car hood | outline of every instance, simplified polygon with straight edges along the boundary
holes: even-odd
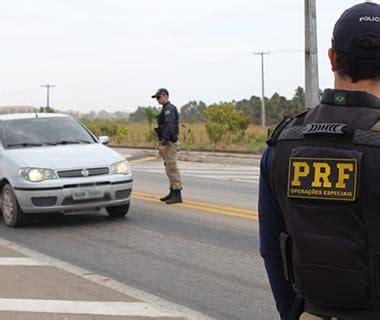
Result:
[[[108,166],[125,158],[115,151],[101,144],[94,143],[96,144],[86,144],[64,145],[41,147],[31,147],[19,149],[8,149],[4,150],[4,155],[14,161],[25,167],[32,167],[56,169],[85,168]]]

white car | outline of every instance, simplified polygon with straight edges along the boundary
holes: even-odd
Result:
[[[0,115],[0,127],[1,133],[0,156],[1,207],[5,224],[10,227],[21,226],[27,213],[71,212],[105,207],[110,217],[122,217],[126,215],[129,209],[132,186],[132,174],[127,161],[123,156],[104,145],[109,141],[109,137],[101,137],[97,139],[84,125],[67,115],[52,113],[29,113]]]

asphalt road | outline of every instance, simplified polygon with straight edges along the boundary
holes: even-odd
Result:
[[[258,253],[258,228],[256,220],[214,214],[176,206],[168,206],[159,202],[138,200],[134,199],[127,219],[111,220],[104,212],[70,215],[62,217],[36,217],[27,227],[20,229],[10,229],[1,224],[0,231],[3,238],[89,270],[112,278],[128,285],[190,308],[215,318],[224,320],[271,319],[277,318],[262,261]],[[203,178],[199,176],[199,170],[186,173],[183,166],[185,190],[185,196],[197,200],[223,204],[255,210],[257,200],[257,184],[256,173],[250,178],[246,172],[241,175],[247,179],[237,179],[221,173],[238,169],[227,165],[221,170],[215,170]],[[158,193],[165,192],[167,183],[163,172],[154,172],[157,163],[134,163],[135,190]],[[243,167],[238,170],[251,170]]]
[[[183,193],[184,199],[201,201],[251,210],[257,210],[258,183],[259,177],[259,166],[235,165],[179,161],[179,166],[183,182]],[[134,190],[153,193],[152,194],[162,195],[168,192],[168,180],[166,176],[163,164],[161,160],[156,160],[152,161],[131,163],[134,179]]]

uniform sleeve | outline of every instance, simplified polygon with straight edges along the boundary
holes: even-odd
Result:
[[[174,134],[175,124],[176,120],[175,115],[175,111],[170,107],[164,111],[165,123],[165,128],[162,134],[162,138],[160,142],[160,143],[164,145],[168,144]]]
[[[285,226],[281,210],[270,186],[269,173],[270,162],[273,149],[269,147],[264,153],[261,160],[260,171],[259,198],[259,225],[260,247],[260,253],[264,260],[265,267],[267,272],[272,291],[276,304],[277,309],[279,312],[282,320],[285,320],[290,310],[294,297],[294,292],[291,283],[284,278],[283,268],[279,240],[281,232],[285,231]]]

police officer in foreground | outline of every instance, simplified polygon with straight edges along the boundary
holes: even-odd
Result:
[[[168,194],[160,199],[168,204],[182,203],[182,198],[181,194],[182,186],[181,178],[177,164],[178,139],[179,129],[179,115],[177,109],[169,100],[169,93],[167,89],[161,88],[156,91],[152,98],[155,98],[162,107],[160,114],[157,116],[158,128],[155,129],[159,140],[159,153],[163,158],[166,171],[170,184],[170,190]]]
[[[317,319],[380,320],[380,5],[366,2],[352,7],[346,10],[336,23],[333,33],[332,46],[328,53],[335,80],[335,88],[325,90],[320,105],[294,118],[285,118],[276,128],[268,141],[269,146],[262,157],[259,198],[260,248],[281,319]]]

